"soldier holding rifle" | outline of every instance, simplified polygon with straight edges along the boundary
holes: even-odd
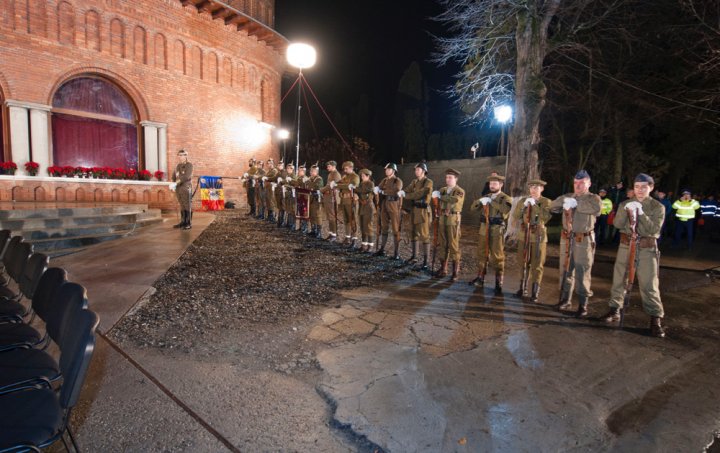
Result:
[[[666,336],[662,323],[664,311],[660,296],[658,272],[659,268],[659,253],[657,243],[665,216],[665,207],[659,202],[649,196],[654,188],[654,180],[650,175],[640,173],[634,180],[634,197],[622,202],[618,208],[613,225],[620,231],[620,243],[616,257],[611,295],[609,312],[600,319],[608,323],[615,323],[621,320],[621,311],[627,309],[632,283],[631,277],[633,273],[637,276],[639,290],[644,311],[651,316],[650,331],[652,336],[661,338]],[[636,259],[631,261],[631,250],[636,254]],[[634,245],[632,238],[635,234]],[[630,227],[635,226],[635,231]]]
[[[441,267],[436,276],[440,278],[447,276],[449,260],[453,261],[451,281],[456,281],[459,275],[461,254],[459,246],[460,238],[461,214],[464,202],[465,192],[457,183],[460,172],[450,168],[445,171],[446,186],[432,193],[432,198],[439,200],[439,247],[438,254],[441,260]]]
[[[278,164],[278,170],[276,174],[276,180],[272,181],[271,187],[273,188],[275,198],[275,202],[278,210],[277,221],[277,226],[283,225],[285,218],[285,210],[283,186],[287,174],[285,168],[284,161],[281,159]]]
[[[426,270],[428,267],[428,260],[430,244],[430,224],[432,220],[430,201],[433,190],[433,181],[427,177],[428,167],[423,161],[415,166],[415,174],[416,178],[410,184],[406,190],[400,191],[400,197],[404,196],[408,200],[412,201],[412,206],[410,226],[410,233],[412,252],[411,257],[407,260],[407,264],[415,264],[418,246],[418,243],[422,244],[423,261],[417,270]]]
[[[276,184],[276,180],[278,176],[278,172],[275,167],[274,160],[271,158],[267,160],[267,171],[265,175],[262,179],[265,192],[266,206],[267,209],[266,218],[269,222],[275,221],[275,217],[277,210],[277,205],[275,195],[274,193]]]
[[[309,211],[311,227],[309,234],[314,237],[321,238],[322,230],[321,196],[320,190],[323,186],[323,180],[321,176],[319,176],[319,162],[310,167],[310,175],[309,180],[305,183],[305,188],[312,190],[312,194],[310,202]]]
[[[250,158],[248,163],[249,167],[248,171],[243,175],[241,179],[243,183],[243,187],[246,189],[248,206],[250,207],[250,212],[246,215],[254,216],[256,213],[256,194],[255,192],[256,188],[255,184],[256,182],[254,177],[257,172],[256,163],[254,158]]]
[[[371,178],[372,172],[368,169],[363,168],[359,173],[361,178],[360,185],[355,190],[359,199],[359,217],[361,233],[361,251],[370,252],[374,246],[374,237],[373,222],[376,211],[374,196],[374,183]]]
[[[329,235],[327,239],[332,242],[337,240],[338,221],[337,204],[337,195],[336,184],[343,178],[337,170],[337,162],[333,161],[328,161],[326,164],[326,168],[328,172],[327,185],[320,190],[322,194],[323,206],[326,218],[328,219],[328,227]]]
[[[402,193],[403,184],[402,180],[396,176],[397,170],[397,165],[393,163],[388,163],[385,167],[385,173],[386,177],[376,186],[375,193],[379,195],[381,199],[380,218],[381,216],[381,234],[379,250],[374,255],[379,256],[385,256],[385,247],[387,242],[390,228],[392,230],[394,241],[394,247],[393,258],[399,261],[400,229],[402,198],[401,191]]]
[[[546,184],[544,180],[537,179],[528,181],[530,196],[519,199],[519,205],[523,209],[517,208],[514,215],[517,220],[521,220],[521,234],[519,243],[524,245],[519,248],[519,261],[523,266],[523,271],[520,289],[515,295],[522,297],[526,296],[528,287],[531,286],[531,301],[537,303],[542,280],[546,255],[547,234],[545,224],[551,219],[550,206],[550,200],[541,195]]]

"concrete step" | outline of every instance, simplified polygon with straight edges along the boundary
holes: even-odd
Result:
[[[72,228],[98,224],[111,224],[134,223],[140,218],[148,218],[159,217],[159,212],[139,212],[135,213],[100,215],[87,217],[79,216],[44,217],[19,218],[4,220],[0,220],[0,229],[7,229],[13,231],[48,230]]]
[[[63,207],[59,205],[56,207],[49,207],[45,206],[40,208],[6,209],[0,210],[0,221],[15,219],[51,218],[74,217],[88,217],[114,215],[131,214],[150,210],[147,204],[109,205],[102,205],[80,206],[76,204],[69,207]]]

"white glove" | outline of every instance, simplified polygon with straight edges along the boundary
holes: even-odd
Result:
[[[625,205],[625,209],[636,211],[637,215],[642,215],[643,213],[642,205],[641,203],[636,201],[631,201],[633,202],[629,202]]]
[[[309,182],[309,178],[307,177],[303,177],[303,179],[302,179],[305,184],[308,180]]]
[[[439,198],[440,196],[441,195],[439,191],[433,191],[431,195],[433,199],[434,198]]]
[[[563,204],[563,209],[568,210],[572,209],[577,207],[577,200],[574,198],[568,197],[564,199]]]
[[[354,190],[356,186],[353,184],[349,184],[348,186],[349,190]]]
[[[262,179],[262,181],[267,181],[268,179],[268,177],[264,176],[260,179]]]
[[[536,201],[534,198],[530,197],[529,197],[525,200],[524,205],[525,206],[532,206],[536,205]]]
[[[286,177],[286,182],[291,182],[292,180],[293,179],[289,176]]]
[[[280,184],[282,183],[283,179],[282,177],[278,177],[277,179],[277,183]]]
[[[337,185],[335,181],[330,181],[330,184],[329,185],[331,189],[334,189]]]
[[[296,197],[296,193],[294,187],[292,190],[292,196],[293,198]]]
[[[379,187],[377,186],[376,186],[373,188],[373,192],[377,195],[381,193],[379,192],[381,192]]]
[[[175,190],[176,192],[177,183],[173,182],[169,184],[169,190],[174,192]]]
[[[277,185],[276,183],[271,183],[271,187],[273,191],[276,189]]]
[[[397,196],[400,197],[405,197],[406,193],[404,190],[400,190],[399,192],[398,190]]]
[[[487,197],[484,197],[479,200],[482,205],[487,205],[492,202],[491,198]]]
[[[243,178],[247,179],[249,176],[250,175],[246,172],[245,174],[244,172]]]

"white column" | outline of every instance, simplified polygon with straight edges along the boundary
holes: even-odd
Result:
[[[158,170],[158,132],[156,126],[143,122],[142,125],[144,129],[145,147],[145,169],[154,172]]]
[[[159,170],[163,171],[167,176],[168,172],[167,144],[167,126],[163,126],[158,128],[158,156]]]
[[[31,156],[33,161],[39,164],[38,175],[45,175],[47,169],[51,164],[49,133],[49,109],[31,108],[30,112]]]
[[[16,174],[25,175],[24,164],[30,160],[30,144],[28,114],[28,109],[22,106],[8,102],[9,111],[11,155],[12,161],[16,163],[18,167]]]

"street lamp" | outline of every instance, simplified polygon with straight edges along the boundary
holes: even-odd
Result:
[[[298,94],[297,133],[296,156],[295,167],[299,172],[300,129],[302,77],[302,70],[311,67],[315,64],[317,58],[315,49],[310,45],[302,43],[295,43],[288,46],[287,51],[287,60],[289,64],[299,69],[298,86]]]
[[[290,136],[290,132],[286,129],[282,128],[284,129],[279,129],[277,132],[277,138],[282,141],[283,145],[283,162],[285,161],[286,157],[286,146],[287,140]]]
[[[504,176],[507,177],[509,156],[509,142],[508,145],[508,149],[506,149],[505,143],[507,132],[507,123],[511,121],[513,112],[512,107],[508,105],[499,105],[494,108],[494,116],[496,121],[501,124],[501,152],[505,153],[506,159]]]

